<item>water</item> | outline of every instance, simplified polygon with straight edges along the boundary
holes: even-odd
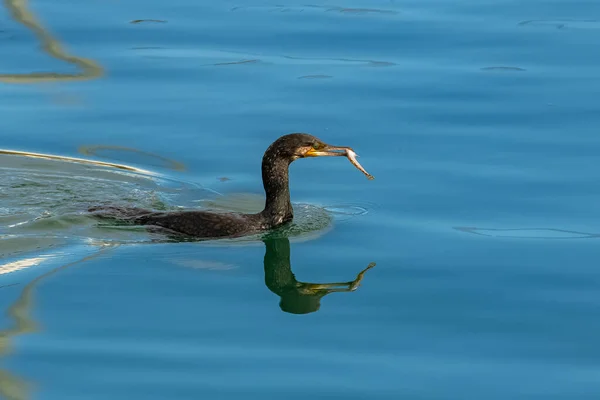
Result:
[[[236,398],[463,399],[595,399],[600,395],[598,338],[599,238],[600,189],[598,185],[600,56],[595,49],[600,37],[600,3],[588,1],[379,1],[255,3],[217,2],[95,2],[6,0],[0,14],[0,149],[52,155],[50,159],[0,153],[0,305],[5,309],[0,346],[0,395],[8,399],[147,399]],[[291,166],[292,197],[298,217],[293,228],[276,236],[196,243],[171,243],[145,231],[102,226],[81,213],[89,203],[123,203],[153,208],[208,207],[243,211],[261,209],[260,159],[267,146],[279,135],[296,131],[310,132],[331,144],[353,147],[375,180],[370,181],[340,158],[299,160]],[[133,169],[68,162],[64,156],[129,166]],[[322,283],[338,283],[339,292],[324,295]],[[352,282],[372,263],[357,287]]]

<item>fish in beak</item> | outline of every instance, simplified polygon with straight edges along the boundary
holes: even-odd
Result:
[[[351,147],[330,146],[325,144],[317,150],[313,148],[308,151],[303,155],[306,157],[311,157],[334,156],[344,156],[348,158],[352,164],[364,174],[366,175],[369,180],[373,180],[375,176],[373,176],[366,171],[357,160],[357,155]]]

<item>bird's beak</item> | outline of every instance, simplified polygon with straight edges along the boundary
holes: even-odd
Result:
[[[322,149],[318,150],[312,149],[304,154],[305,157],[311,157],[332,156],[347,156],[347,150],[353,151],[350,147],[342,147],[326,145],[326,147]]]
[[[351,147],[345,147],[331,146],[327,145],[322,149],[318,150],[312,149],[305,153],[304,157],[336,156],[343,156],[347,157],[354,166],[366,175],[368,179],[372,180],[374,177],[365,170],[360,164],[357,160],[357,155]]]

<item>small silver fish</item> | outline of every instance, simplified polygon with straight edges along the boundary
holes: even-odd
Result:
[[[348,148],[346,150],[346,155],[347,157],[354,166],[366,175],[369,180],[373,180],[375,176],[373,176],[366,171],[360,164],[357,160],[357,155],[352,149]]]

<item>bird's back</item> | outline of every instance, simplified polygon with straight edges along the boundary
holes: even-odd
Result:
[[[159,227],[174,232],[198,238],[214,238],[233,237],[258,231],[262,229],[256,215],[250,214],[221,213],[195,210],[179,211],[159,212],[138,208],[106,207],[97,207],[89,210],[97,217],[114,219],[136,225]]]

